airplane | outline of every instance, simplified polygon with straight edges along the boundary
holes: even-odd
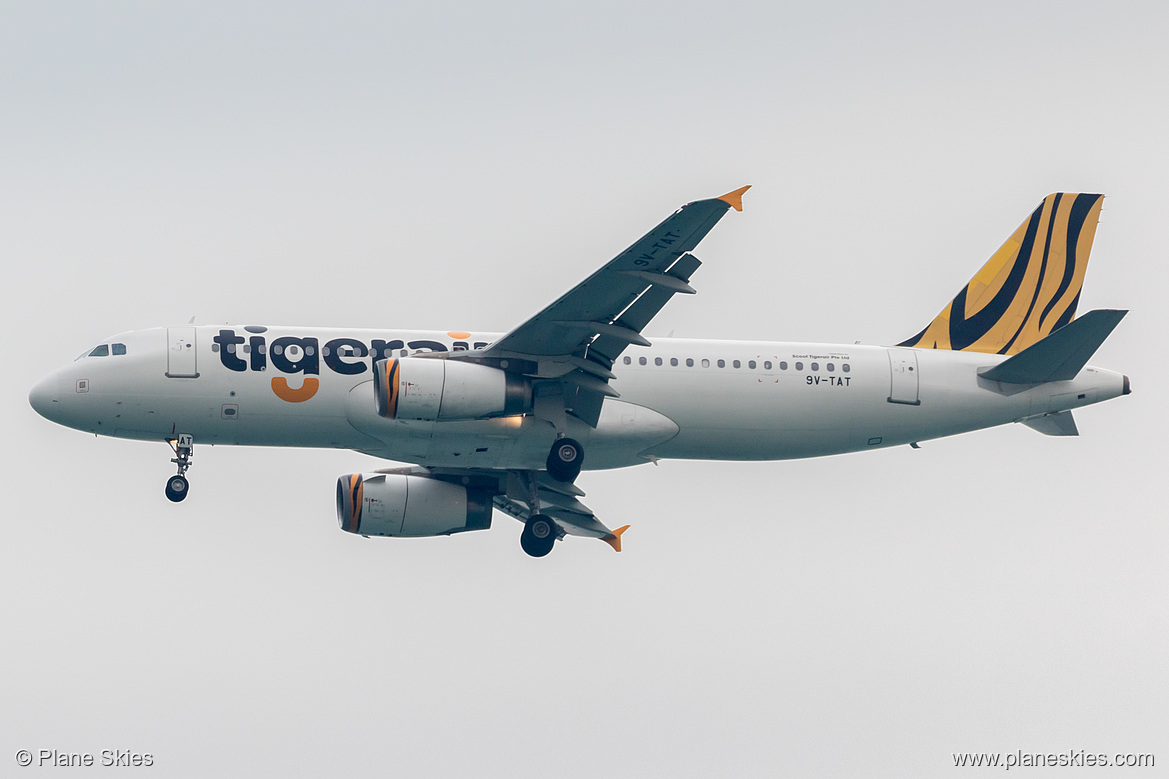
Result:
[[[249,325],[159,327],[113,335],[36,384],[28,398],[34,410],[51,421],[93,434],[169,443],[177,470],[164,492],[175,503],[187,497],[194,443],[343,448],[410,465],[340,476],[336,485],[337,517],[342,531],[367,537],[429,537],[490,528],[495,508],[523,522],[520,545],[529,556],[543,557],[566,535],[599,538],[619,552],[627,525],[611,530],[584,504],[576,480],[581,470],[620,468],[669,459],[782,460],[881,449],[1017,422],[1049,436],[1078,435],[1071,410],[1131,393],[1128,376],[1086,364],[1127,312],[1103,309],[1074,317],[1104,196],[1078,193],[1051,193],[920,333],[892,346],[661,338],[647,339],[642,331],[674,295],[695,293],[689,280],[701,264],[691,251],[729,210],[742,211],[743,187],[720,197],[687,203],[606,265],[510,332],[366,330]]]

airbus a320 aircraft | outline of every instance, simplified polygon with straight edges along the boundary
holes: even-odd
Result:
[[[520,545],[530,556],[545,556],[564,535],[599,538],[620,552],[623,527],[611,531],[579,500],[584,494],[574,483],[582,467],[605,470],[665,459],[772,460],[809,457],[890,447],[1015,422],[1056,437],[1078,433],[1070,410],[1130,393],[1128,377],[1085,364],[1127,312],[1102,309],[1074,318],[1103,199],[1100,194],[1050,194],[926,328],[896,346],[645,338],[642,330],[675,294],[693,294],[689,281],[701,262],[690,252],[731,207],[741,211],[744,187],[719,198],[690,202],[566,294],[507,334],[333,329],[250,325],[162,327],[114,335],[37,384],[29,396],[34,410],[54,422],[95,434],[170,443],[178,471],[165,485],[170,501],[185,499],[194,443],[345,448],[413,465],[339,477],[336,513],[342,530],[363,536],[437,536],[490,528],[494,508],[523,521]]]

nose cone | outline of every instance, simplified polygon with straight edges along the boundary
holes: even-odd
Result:
[[[45,378],[33,387],[29,394],[29,403],[37,413],[49,420],[55,420],[59,410],[58,381],[57,376],[53,375]]]

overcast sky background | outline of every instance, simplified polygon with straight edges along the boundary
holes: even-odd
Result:
[[[1152,2],[820,3],[200,3],[0,2],[0,254],[3,260],[3,525],[0,538],[0,767],[20,749],[149,751],[160,776],[939,776],[953,771],[953,751],[1155,753],[1159,768],[1124,775],[1164,775],[1169,764],[1169,533],[1164,516],[1167,354],[1168,6]],[[497,513],[492,532],[423,540],[360,540],[336,528],[335,477],[378,465],[358,453],[197,447],[189,500],[173,506],[162,495],[171,455],[165,445],[92,438],[36,417],[26,393],[43,376],[114,332],[188,321],[504,331],[546,305],[687,201],[752,184],[744,214],[729,213],[699,248],[698,296],[672,301],[648,335],[893,343],[919,331],[1049,191],[1105,192],[1106,200],[1080,307],[1133,309],[1092,362],[1130,374],[1135,394],[1077,412],[1080,439],[1049,439],[1019,425],[899,449],[805,461],[750,464],[679,462],[581,476],[588,503],[610,526],[632,523],[620,556],[594,541],[570,539],[541,561],[521,553],[518,523]]]

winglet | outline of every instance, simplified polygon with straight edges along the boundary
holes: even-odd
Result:
[[[600,539],[608,544],[617,552],[622,552],[621,539],[622,534],[631,526],[629,525],[625,525],[611,532],[611,534]]]
[[[737,211],[741,212],[743,209],[742,201],[743,195],[747,190],[751,188],[751,185],[747,185],[728,193],[716,199],[727,203]]]

